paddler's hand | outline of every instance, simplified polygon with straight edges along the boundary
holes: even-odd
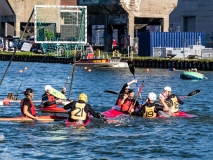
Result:
[[[57,103],[61,103],[63,101],[61,99],[57,99],[56,101]]]
[[[98,114],[98,118],[104,118],[105,116],[103,114],[99,113]]]
[[[36,117],[33,118],[33,120],[37,121],[38,119],[37,115]]]

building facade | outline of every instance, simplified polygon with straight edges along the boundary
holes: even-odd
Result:
[[[204,32],[205,34],[205,42],[207,47],[212,44],[213,40],[213,27],[212,29],[213,23],[213,0],[179,0],[177,4],[177,7],[171,12],[170,17],[170,23],[169,25],[170,31],[177,32]]]
[[[31,1],[27,0],[0,0],[5,2],[5,6],[6,4],[10,7],[6,7],[11,10],[11,15],[4,15],[0,14],[1,19],[0,32],[3,37],[8,35],[20,37],[22,34],[29,18],[33,10],[34,5],[74,5],[87,6],[88,24],[87,28],[88,34],[88,43],[92,44],[93,46],[102,50],[108,51],[112,51],[114,47],[122,52],[124,52],[129,45],[136,47],[137,43],[133,37],[137,37],[140,32],[146,32],[147,29],[152,30],[162,31],[166,32],[169,28],[169,17],[170,13],[174,10],[178,3],[178,0],[163,0],[159,1],[153,0],[44,0],[35,0]],[[33,20],[32,18],[26,31],[24,35],[34,35]],[[0,12],[3,8],[0,4]],[[8,30],[8,26],[14,29]]]

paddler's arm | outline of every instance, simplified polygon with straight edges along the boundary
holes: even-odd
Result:
[[[74,101],[73,101],[70,103],[65,105],[64,108],[65,109],[67,110],[74,107],[76,102]]]
[[[93,109],[88,103],[86,106],[87,110],[93,117],[98,118],[102,118],[105,116],[99,113],[96,113]]]
[[[26,105],[23,106],[23,111],[24,115],[35,120],[37,120],[37,117],[34,116],[28,112],[28,106]]]
[[[185,103],[181,100],[181,98],[180,100],[178,96],[177,95],[178,103],[182,105]]]
[[[163,111],[169,111],[169,109],[166,103],[165,102],[163,97],[159,99],[161,100],[160,101],[164,108],[163,107]]]

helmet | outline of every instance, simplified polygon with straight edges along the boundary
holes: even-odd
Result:
[[[170,87],[168,86],[167,85],[164,89],[164,90],[172,92],[170,91],[172,91]]]
[[[154,92],[150,92],[148,95],[149,100],[155,101],[157,96],[156,95]]]
[[[24,91],[25,96],[30,95],[30,93],[31,93],[35,92],[32,90],[34,89],[28,88]]]
[[[45,87],[45,91],[50,90],[53,88],[49,85],[46,85]]]
[[[78,100],[81,100],[85,102],[86,104],[88,100],[88,96],[84,93],[81,93],[78,98]]]

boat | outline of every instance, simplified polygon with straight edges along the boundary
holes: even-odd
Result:
[[[122,112],[116,109],[112,109],[104,112],[102,112],[103,116],[104,114],[106,118],[116,118],[123,115],[127,115]],[[178,112],[173,114],[173,116],[178,117],[182,117],[189,118],[196,117],[195,115],[189,114],[182,111],[178,111]],[[159,116],[159,118],[161,117],[165,117],[165,116],[159,114],[158,118]],[[166,116],[166,117],[170,117],[171,116]]]
[[[47,108],[43,108],[39,109],[42,111],[40,112],[51,113],[68,113],[68,110],[63,109],[65,108],[55,107],[45,107]]]
[[[64,120],[68,117],[54,115],[50,115],[48,116],[38,116],[38,121],[43,122],[50,122],[62,120]],[[0,121],[4,121],[19,122],[34,122],[34,120],[30,118],[23,116],[19,116],[17,117],[8,118],[4,117],[0,118]]]
[[[194,80],[202,80],[204,77],[204,75],[200,73],[196,72],[184,71],[185,72],[181,73],[180,77],[181,79]]]
[[[81,127],[79,128],[83,127],[84,128],[90,124],[90,120],[91,122],[90,115],[89,117],[85,123],[82,122],[84,121],[70,122],[69,123],[68,117],[65,123],[66,127],[74,127],[78,128]]]
[[[103,56],[100,55],[100,51],[98,56],[95,56],[94,51],[93,53],[93,49],[91,45],[87,45],[85,46],[86,52],[82,55],[81,56],[81,52],[76,52],[76,57],[78,57],[76,62],[76,66],[94,67],[112,67],[119,64],[121,60],[121,57],[117,57],[111,56],[113,57],[108,57],[108,54],[105,58],[104,54]],[[79,58],[80,57],[82,58]]]

